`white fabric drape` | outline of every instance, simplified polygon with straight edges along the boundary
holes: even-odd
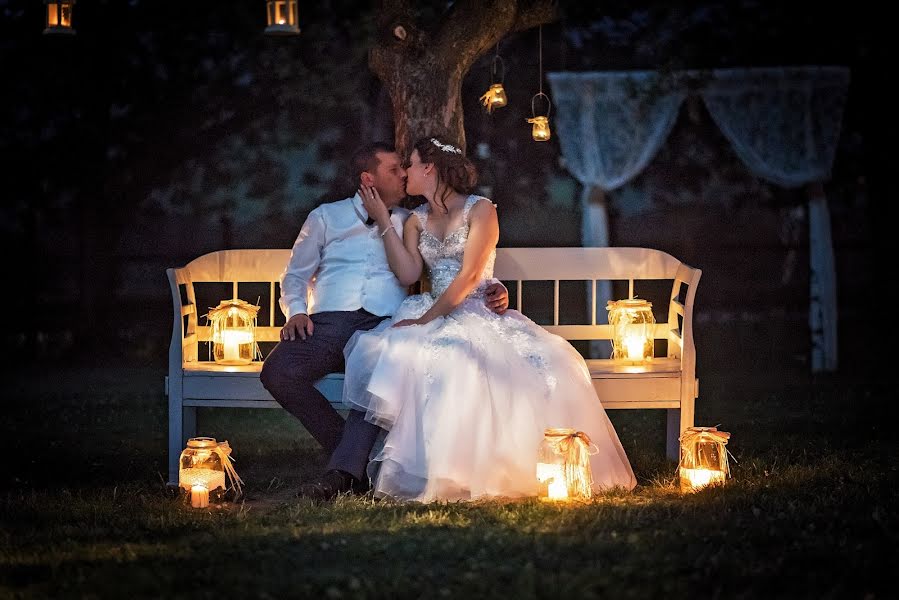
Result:
[[[582,221],[582,245],[586,247],[603,247],[609,245],[609,225],[606,193],[622,186],[639,174],[653,158],[667,137],[676,119],[678,109],[685,96],[682,90],[665,91],[660,89],[660,76],[654,72],[609,73],[597,78],[594,73],[548,73],[556,109],[556,129],[567,168],[582,186],[581,199]],[[599,314],[611,298],[611,282],[598,282],[595,301]],[[591,347],[591,356],[609,356],[609,345],[593,343]],[[595,188],[599,188],[603,193],[600,201],[590,201]]]
[[[789,188],[825,181],[829,178],[837,146],[849,81],[849,69],[834,67],[789,67],[781,68],[717,70],[700,92],[710,114],[741,160],[753,173],[774,184]],[[809,198],[808,215],[810,258],[810,297],[809,320],[812,342],[811,368],[813,372],[836,370],[838,362],[836,284],[835,260],[832,243],[830,217],[826,198],[819,193]]]
[[[590,187],[597,186],[606,192],[616,189],[640,173],[660,148],[672,128],[681,103],[691,91],[700,94],[714,120],[743,163],[758,176],[777,185],[791,188],[828,179],[834,158],[849,84],[848,68],[815,66],[678,72],[663,74],[649,71],[560,73],[548,73],[556,108],[554,123],[567,168],[582,185],[583,245],[608,244],[608,216],[605,206],[589,206]],[[836,309],[836,278],[826,198],[814,197],[809,203],[810,282],[810,324],[812,331],[812,371],[833,370],[837,366]]]

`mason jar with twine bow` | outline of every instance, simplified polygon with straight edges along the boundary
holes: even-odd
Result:
[[[227,491],[233,489],[237,498],[242,495],[242,481],[232,465],[231,448],[228,441],[219,442],[213,437],[197,437],[188,439],[187,446],[181,453],[179,472],[179,487],[190,495],[196,495],[197,491],[205,491],[213,500],[221,501]],[[230,479],[231,485],[226,489],[226,477]]]
[[[711,485],[723,485],[730,474],[728,456],[729,452],[726,447],[730,436],[728,432],[718,431],[716,427],[692,427],[685,430],[680,438],[680,452],[679,475],[680,488],[682,492],[692,492]]]
[[[598,452],[598,448],[593,444],[586,433],[570,428],[550,428],[545,430],[543,439],[538,450],[536,475],[538,481],[545,487],[545,491],[541,486],[540,495],[541,499],[550,500],[587,499],[592,497],[592,486],[593,480],[589,457]]]

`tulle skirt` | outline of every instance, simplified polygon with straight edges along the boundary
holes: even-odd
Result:
[[[392,323],[421,316],[434,302],[429,294],[408,297],[393,317],[372,330],[354,334],[345,348],[346,370],[343,399],[347,407],[366,412],[366,419],[387,430],[382,446],[373,457],[374,488],[376,496],[421,501],[531,496],[537,493],[535,470],[536,456],[546,428],[574,428],[588,434],[599,451],[590,457],[595,491],[614,487],[633,488],[637,482],[621,443],[594,390],[583,358],[566,340],[550,333],[514,309],[498,316],[487,308],[482,299],[467,299],[450,314],[424,325],[393,328]]]

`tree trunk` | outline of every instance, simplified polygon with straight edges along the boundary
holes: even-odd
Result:
[[[378,11],[377,40],[369,53],[369,66],[388,91],[392,103],[396,149],[402,156],[406,156],[417,138],[427,135],[438,135],[464,150],[465,139],[461,92],[463,79],[474,62],[507,34],[528,29],[557,19],[555,2],[551,0],[518,1],[510,0],[461,0],[453,3],[437,27],[427,29],[417,23],[412,4],[405,0],[381,0]]]

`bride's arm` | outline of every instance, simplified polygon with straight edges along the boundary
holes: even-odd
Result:
[[[375,187],[361,186],[358,191],[367,212],[376,222],[384,244],[389,266],[402,285],[408,286],[418,281],[421,275],[423,261],[418,248],[418,244],[420,228],[417,216],[413,213],[405,221],[402,241],[395,231],[389,212]]]
[[[483,270],[498,241],[499,231],[497,214],[494,205],[488,201],[479,201],[471,208],[469,233],[464,252],[461,269],[454,279],[429,310],[414,322],[422,324],[449,313],[467,297],[480,281]]]
[[[401,241],[391,224],[383,237],[389,266],[402,284],[408,286],[418,281],[421,276],[423,261],[418,246],[420,234],[419,219],[414,213],[405,220],[403,237]]]

